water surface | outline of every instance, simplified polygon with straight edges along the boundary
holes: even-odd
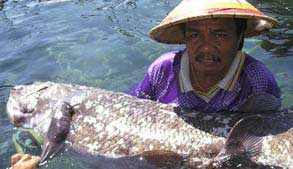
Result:
[[[99,87],[115,91],[121,91],[125,90],[142,79],[149,64],[157,57],[165,51],[183,48],[180,46],[159,44],[148,38],[148,29],[157,24],[180,0],[68,0],[53,0],[49,1],[29,0],[8,0],[4,2],[0,1],[0,84],[24,84],[36,81],[50,81],[70,83]],[[267,34],[249,39],[245,42],[244,50],[265,63],[275,76],[282,91],[283,107],[291,107],[293,98],[293,56],[293,47],[293,0],[273,0],[269,1],[251,0],[250,2],[262,10],[267,14],[276,18],[280,21],[280,25]],[[0,168],[6,168],[10,157],[14,152],[11,136],[14,131],[4,112],[4,106],[7,99],[9,90],[2,87],[0,101]],[[65,167],[59,164],[67,163],[66,167],[79,166],[62,159],[56,165],[52,164],[50,168]]]

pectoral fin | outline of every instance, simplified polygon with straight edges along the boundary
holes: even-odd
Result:
[[[56,113],[60,113],[58,114],[54,114],[55,118],[52,118],[43,146],[42,145],[41,163],[51,158],[52,158],[61,151],[65,144],[65,141],[70,130],[71,116],[71,111],[72,111],[71,107],[68,103],[64,103],[61,107],[61,111]]]
[[[46,161],[52,158],[56,155],[62,151],[65,145],[65,143],[63,142],[53,142],[46,140],[45,141],[42,147],[41,160],[40,165]]]

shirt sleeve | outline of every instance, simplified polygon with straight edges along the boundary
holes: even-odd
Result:
[[[152,84],[150,76],[151,76],[150,71],[151,70],[148,70],[144,77],[142,81],[141,81],[130,89],[128,93],[133,96],[140,98],[154,100],[156,99],[153,85]]]
[[[135,86],[131,88],[129,94],[136,97],[158,101],[166,103],[173,99],[174,92],[175,91],[171,89],[172,87],[173,83],[176,78],[174,67],[174,60],[175,56],[180,56],[181,52],[181,51],[173,51],[165,53],[156,59],[149,67],[142,81],[140,82]],[[173,95],[171,97],[170,92],[171,90]]]
[[[256,61],[249,64],[245,71],[246,71],[247,74],[250,82],[250,85],[252,89],[252,94],[265,94],[263,93],[271,94],[277,98],[280,98],[281,93],[276,81],[272,73],[266,68],[264,64],[258,61]]]

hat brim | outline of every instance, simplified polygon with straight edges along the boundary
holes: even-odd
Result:
[[[262,34],[262,33],[267,31],[273,27],[273,26],[278,24],[278,21],[275,19],[265,15],[259,11],[244,10],[234,9],[226,9],[224,10],[215,10],[209,14],[205,11],[200,12],[194,11],[198,13],[190,13],[186,15],[182,15],[170,18],[164,19],[161,23],[150,30],[149,34],[151,38],[157,41],[162,43],[173,44],[184,44],[183,23],[192,22],[199,20],[205,19],[222,18],[236,18],[247,19],[247,27],[245,33],[245,37],[250,37]]]

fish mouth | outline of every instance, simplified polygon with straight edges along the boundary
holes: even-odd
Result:
[[[34,113],[34,109],[28,109],[28,108],[24,106],[20,106],[20,105],[17,101],[13,100],[10,100],[9,103],[7,103],[6,111],[9,117],[12,124],[17,127],[27,128],[28,127],[32,127],[29,125],[26,124],[30,124],[32,117],[33,119]]]
[[[25,120],[24,116],[14,114],[12,117],[12,122],[15,127],[21,127],[23,123]]]
[[[31,124],[31,115],[21,114],[14,114],[11,119],[12,122],[15,127],[27,129],[33,128],[33,124]]]

